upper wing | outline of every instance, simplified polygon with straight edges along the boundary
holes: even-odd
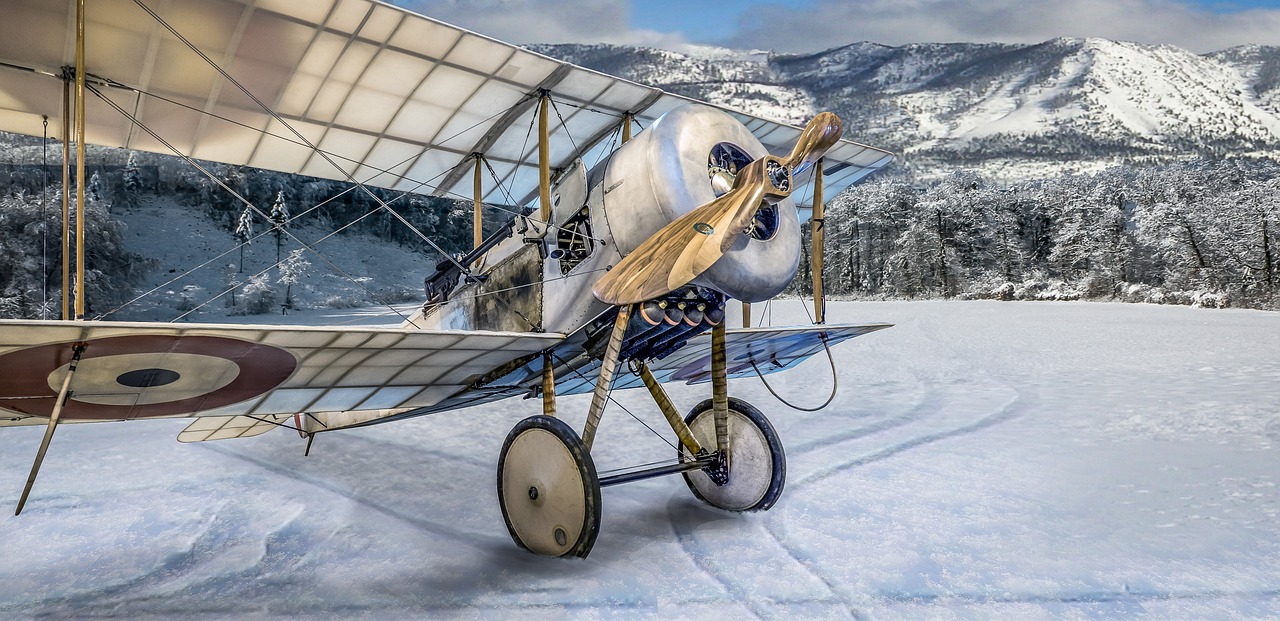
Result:
[[[0,415],[14,418],[49,417],[77,347],[84,347],[62,416],[70,420],[118,420],[155,417],[291,415],[298,412],[360,411],[429,407],[466,389],[478,378],[514,360],[551,348],[564,337],[554,334],[251,326],[2,320],[0,328]]]
[[[91,83],[120,110],[87,94],[87,142],[169,154],[172,150],[145,130],[154,131],[182,154],[202,159],[444,196],[466,181],[474,153],[483,153],[502,182],[488,185],[486,202],[523,204],[537,194],[536,140],[527,140],[538,92],[551,91],[564,125],[554,124],[549,147],[553,168],[565,168],[578,156],[591,163],[614,146],[607,140],[628,111],[646,126],[663,113],[691,100],[543,56],[374,0],[93,0],[86,9],[86,67]],[[74,66],[75,1],[7,0],[0,26],[0,130],[42,136],[42,115],[48,117],[52,135],[61,133],[63,67]],[[889,152],[843,140],[826,154],[825,185],[831,195],[893,159]],[[801,130],[730,110],[774,153],[786,152]]]

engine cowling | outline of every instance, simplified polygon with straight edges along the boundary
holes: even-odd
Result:
[[[706,106],[692,105],[671,110],[631,141],[619,148],[606,163],[602,184],[604,221],[620,255],[627,255],[669,223],[730,190],[737,168],[766,155],[767,151],[745,126],[724,112]],[[748,235],[744,235],[712,267],[692,281],[742,301],[755,302],[770,299],[787,287],[797,271],[801,249],[799,222],[794,202],[788,198],[758,210]]]

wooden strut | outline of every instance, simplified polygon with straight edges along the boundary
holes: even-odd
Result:
[[[632,305],[625,305],[620,307],[606,349],[582,436],[582,440],[587,451],[590,451],[603,411],[613,379],[619,357],[622,342],[630,316]]]
[[[824,219],[825,215],[823,200],[823,159],[818,159],[814,174],[814,186],[813,211],[811,219],[812,242],[811,263],[811,274],[813,286],[815,317],[815,324],[825,324],[825,303],[823,287],[824,249]]]
[[[623,118],[621,136],[621,143],[625,144],[632,138],[631,127],[634,117],[634,116],[630,111],[624,113]]]
[[[742,302],[742,328],[751,328],[751,303],[747,302]]]
[[[552,353],[548,352],[543,354],[542,390],[543,410],[544,415],[552,417],[556,416],[556,402],[555,379]]]
[[[662,413],[681,442],[689,451],[691,455],[696,456],[703,452],[703,448],[694,436],[688,425],[679,414],[666,392],[654,376],[648,366],[642,363],[637,366],[639,374]]]
[[[482,197],[482,155],[476,152],[473,179],[473,249],[478,248],[482,245],[484,239],[482,227],[483,223],[482,208],[483,210]]]
[[[71,81],[64,76],[63,87],[63,104],[62,127],[63,147],[62,170],[62,281],[61,320],[67,320],[71,318],[70,295],[70,164],[71,117]]]
[[[73,356],[55,403],[50,419],[25,486],[21,495],[15,512],[15,516],[19,515],[23,509],[31,491],[56,428],[60,419],[61,413],[70,394],[70,388],[72,380],[86,345],[82,344],[75,344],[73,351]]]
[[[544,91],[540,99],[538,116],[539,120],[538,124],[539,182],[540,219],[544,222],[550,222],[552,216],[550,190],[549,122],[548,118],[550,95]]]
[[[711,363],[713,394],[713,411],[715,423],[717,440],[717,450],[725,455],[726,464],[729,456],[728,449],[728,406],[727,383],[726,332],[724,321],[712,328],[712,350]]]
[[[76,213],[76,269],[75,320],[84,319],[86,306],[84,292],[85,264],[84,224],[85,210],[85,163],[86,151],[84,143],[85,137],[85,67],[84,51],[85,45],[85,0],[77,0],[76,79],[76,97],[75,124],[77,151],[77,165],[76,190],[77,194]]]

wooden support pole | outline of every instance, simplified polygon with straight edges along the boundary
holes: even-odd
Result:
[[[612,383],[618,360],[623,339],[630,316],[631,305],[620,306],[606,349],[582,436],[582,440],[586,449],[590,451]]]
[[[681,442],[689,450],[690,455],[697,456],[705,450],[694,436],[688,425],[679,414],[666,392],[647,366],[642,363],[639,367],[640,376],[662,413]]]
[[[815,318],[815,324],[825,324],[825,305],[823,285],[824,245],[824,223],[825,211],[823,201],[823,159],[818,159],[814,175],[814,194],[813,211],[811,221],[812,241],[811,272],[813,287]]]
[[[742,302],[742,327],[747,328],[752,327],[751,322],[751,304],[748,302]]]
[[[77,0],[76,57],[76,98],[75,125],[77,149],[76,208],[76,270],[75,319],[80,320],[85,318],[85,254],[84,231],[85,203],[85,101],[84,97],[85,85],[84,51],[85,43],[85,0]]]
[[[546,352],[543,356],[542,388],[543,414],[552,417],[556,416],[556,394],[553,358],[551,352]]]
[[[548,92],[543,92],[539,107],[538,139],[539,167],[539,187],[540,217],[543,222],[550,222],[552,216],[550,190],[549,122],[548,118],[550,97]]]
[[[64,77],[63,88],[63,104],[62,127],[63,147],[62,170],[62,250],[61,254],[62,282],[61,320],[67,320],[71,318],[70,264],[71,260],[70,231],[70,213],[71,119],[71,81]]]
[[[473,248],[477,248],[481,246],[483,242],[483,233],[482,228],[483,222],[482,211],[483,207],[482,200],[482,155],[476,152],[473,179]]]
[[[711,362],[713,394],[713,410],[717,439],[717,449],[723,454],[728,455],[728,406],[727,383],[726,330],[723,322],[712,328],[712,349]]]
[[[624,113],[621,134],[621,143],[625,144],[632,138],[631,127],[635,116],[629,111]]]
[[[74,346],[72,359],[51,413],[50,419],[25,486],[21,495],[15,512],[15,516],[19,515],[24,507],[38,474],[65,405],[66,401],[70,394],[70,386],[85,347],[82,343]]]

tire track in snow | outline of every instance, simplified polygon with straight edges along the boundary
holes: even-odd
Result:
[[[1036,400],[1013,386],[999,382],[991,382],[980,391],[971,383],[963,384],[964,392],[948,394],[948,385],[926,382],[931,389],[911,412],[867,427],[865,433],[849,433],[842,439],[812,445],[800,454],[812,461],[840,454],[831,465],[813,470],[788,485],[788,494],[813,485],[845,471],[894,457],[920,447],[979,432],[1017,417]],[[867,613],[861,609],[872,600],[848,601],[837,581],[822,570],[822,566],[798,548],[788,545],[786,536],[782,534],[785,511],[770,514],[761,527],[791,560],[823,584],[847,609],[853,618],[867,618]],[[981,405],[987,402],[985,394],[994,389],[1012,389],[1015,393],[995,410],[987,410],[974,418],[970,408],[958,407],[976,394],[983,396],[977,401],[979,411],[984,411]],[[911,432],[904,438],[884,440],[882,434],[903,430]],[[871,444],[862,440],[876,441],[861,451],[849,451],[849,445]],[[945,412],[948,407],[960,410],[961,414],[949,416]],[[941,414],[929,415],[930,409]]]
[[[249,530],[250,516],[236,507],[224,503],[202,524],[202,528],[185,549],[169,554],[143,573],[128,580],[84,591],[50,597],[22,606],[43,610],[42,614],[56,614],[60,611],[81,611],[101,608],[106,600],[115,606],[152,601],[165,601],[171,594],[163,591],[139,593],[144,590],[160,588],[169,583],[178,583],[183,591],[203,591],[217,593],[239,590],[278,570],[295,566],[304,558],[312,546],[304,542],[300,545],[279,545],[306,533],[297,526],[304,507],[298,506],[291,509],[287,518],[253,543]],[[228,552],[242,546],[258,546],[260,550],[253,561],[229,572],[213,566],[224,560]],[[209,572],[208,576],[192,582],[180,580],[202,571]]]
[[[303,474],[278,464],[246,455],[221,447],[201,443],[197,446],[255,465],[274,474],[312,486],[347,499],[361,506],[429,533],[449,538],[456,542],[478,548],[482,548],[474,539],[487,539],[484,535],[458,529],[420,518],[377,503],[361,495],[333,484],[321,478]],[[491,544],[497,542],[497,537],[489,537],[486,543]]]
[[[893,457],[908,451],[935,443],[976,433],[1016,418],[1020,412],[1031,406],[1035,399],[1026,397],[1023,393],[1019,392],[994,411],[974,419],[964,415],[956,415],[955,418],[967,419],[957,425],[946,412],[939,416],[940,420],[918,418],[911,422],[920,423],[942,423],[936,431],[915,430],[908,426],[888,427],[886,431],[902,428],[914,432],[908,437],[884,446],[870,447],[852,459],[835,460],[833,465],[812,471],[789,485],[793,489],[810,485],[844,471]],[[842,452],[847,448],[846,444],[869,436],[821,447],[824,454]],[[819,456],[815,450],[804,455],[811,459]],[[972,384],[966,384],[966,388],[972,388]],[[949,402],[940,400],[945,405]]]
[[[743,521],[760,518],[759,514],[729,514],[678,495],[673,497],[668,507],[672,530],[681,549],[693,565],[723,589],[729,600],[745,607],[756,619],[792,618],[785,608],[791,606],[816,606],[844,608],[844,604],[835,592],[828,589],[825,595],[815,597],[798,594],[779,596],[775,593],[761,592],[741,579],[746,567],[769,568],[769,573],[763,577],[770,582],[783,583],[796,588],[795,582],[786,580],[785,573],[798,574],[802,580],[805,574],[778,565],[770,556],[773,552],[751,541]],[[726,566],[717,560],[722,557],[732,559],[733,566]],[[821,585],[811,584],[808,590],[813,591],[812,587]],[[734,547],[726,552],[726,546]]]
[[[689,519],[678,519],[683,515],[695,512],[718,518],[710,523],[732,523],[741,525],[744,520],[752,518],[752,514],[730,514],[699,505],[689,505],[683,498],[669,505],[668,513],[672,529],[682,550],[694,565],[708,577],[720,585],[731,598],[745,604],[758,619],[778,617],[780,612],[771,609],[735,578],[734,568],[725,568],[715,561],[717,548],[703,544],[698,534],[708,522],[700,516]],[[800,453],[835,447],[901,427],[920,420],[939,408],[943,402],[930,382],[920,382],[926,386],[922,397],[908,412],[861,426],[846,432],[801,445]],[[774,605],[821,605],[841,608],[857,619],[860,612],[841,599],[835,586],[821,574],[815,572],[774,535],[780,550],[826,591],[825,596],[806,598],[782,598],[768,597],[768,603]],[[734,527],[732,537],[743,537],[743,527]],[[766,525],[756,525],[756,529],[769,530]],[[755,514],[765,524],[764,514]]]
[[[876,599],[880,601],[905,604],[931,604],[951,602],[980,605],[999,604],[1104,604],[1131,602],[1136,603],[1167,601],[1195,601],[1248,598],[1262,600],[1280,600],[1280,588],[1256,590],[1156,591],[1130,590],[1127,585],[1120,590],[1035,595],[990,595],[967,593],[925,593],[889,592],[877,594]]]

